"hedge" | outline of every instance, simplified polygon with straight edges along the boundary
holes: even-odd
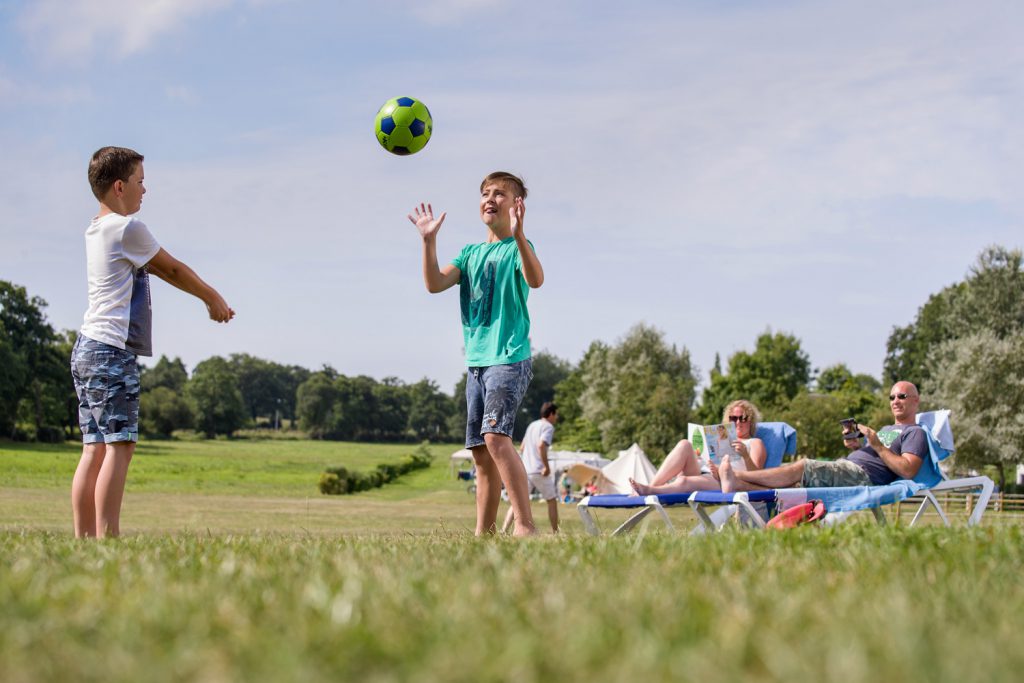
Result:
[[[398,462],[378,464],[376,468],[369,472],[351,471],[343,466],[329,467],[321,475],[319,482],[319,490],[324,495],[340,495],[354,493],[380,487],[411,471],[428,468],[435,457],[425,445],[421,445],[414,453],[403,457]]]

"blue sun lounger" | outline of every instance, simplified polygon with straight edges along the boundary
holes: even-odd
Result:
[[[616,529],[613,535],[629,531],[651,511],[656,509],[671,530],[672,526],[664,507],[686,502],[698,517],[699,523],[693,533],[719,530],[731,516],[731,512],[708,515],[705,508],[709,506],[738,506],[753,527],[765,527],[765,522],[752,505],[757,502],[772,504],[781,510],[815,499],[823,500],[828,513],[822,523],[827,524],[839,523],[856,511],[871,510],[879,524],[886,524],[882,507],[919,495],[924,498],[911,521],[910,527],[918,522],[929,505],[934,507],[943,523],[948,527],[951,523],[934,493],[951,490],[977,490],[978,494],[967,521],[968,527],[979,524],[993,492],[994,484],[989,477],[983,475],[948,480],[939,464],[954,452],[948,409],[918,415],[918,423],[925,428],[929,438],[929,454],[914,480],[899,480],[883,486],[815,488],[796,488],[729,493],[711,492],[664,494],[657,496],[594,496],[587,504],[586,508],[637,508],[638,512]],[[580,512],[589,533],[598,534],[597,529],[588,511]]]
[[[726,494],[716,491],[699,491],[645,496],[633,495],[597,495],[584,498],[577,507],[586,531],[594,536],[600,534],[591,509],[615,509],[636,510],[629,518],[613,531],[611,535],[618,535],[629,531],[656,510],[671,531],[673,527],[665,508],[687,504],[700,522],[694,532],[711,531],[717,529],[738,509],[751,524],[763,526],[765,520],[755,504],[771,509],[776,500],[775,491],[761,491],[745,493]],[[796,453],[796,430],[783,421],[758,424],[756,436],[764,442],[767,454],[765,468],[776,467],[781,463],[784,455]],[[708,514],[707,507],[729,506],[712,514]]]

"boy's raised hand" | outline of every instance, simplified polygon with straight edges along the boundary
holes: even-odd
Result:
[[[525,204],[522,197],[516,197],[512,205],[509,209],[509,223],[513,237],[517,237],[522,232],[525,213]]]
[[[422,204],[418,207],[414,208],[414,212],[407,216],[411,222],[415,225],[423,238],[434,237],[439,230],[446,216],[446,212],[442,212],[440,216],[435,219],[433,213],[431,204]]]

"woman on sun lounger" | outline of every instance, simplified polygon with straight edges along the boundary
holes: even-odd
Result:
[[[630,484],[638,495],[687,492],[701,490],[721,490],[721,485],[714,464],[710,474],[701,472],[701,462],[689,440],[683,438],[666,457],[649,486],[630,479]],[[723,414],[723,423],[732,422],[736,424],[737,440],[732,445],[743,460],[744,468],[748,470],[762,470],[768,453],[761,439],[754,437],[760,416],[758,409],[751,402],[744,400],[735,400],[726,407]]]

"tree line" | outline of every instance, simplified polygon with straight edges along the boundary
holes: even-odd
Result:
[[[657,462],[686,431],[687,422],[717,423],[727,402],[744,397],[758,405],[765,420],[786,420],[798,430],[799,452],[810,457],[838,457],[844,452],[837,436],[838,420],[849,416],[876,427],[890,422],[886,391],[895,380],[915,381],[923,395],[922,409],[942,407],[953,409],[960,467],[993,466],[1003,486],[1008,469],[1024,460],[1024,275],[1021,252],[993,245],[980,253],[964,279],[929,297],[909,324],[894,328],[888,339],[881,377],[853,373],[844,363],[816,370],[795,335],[767,330],[757,336],[752,350],[733,353],[723,365],[718,356],[698,397],[699,375],[686,348],[670,344],[656,327],[639,323],[613,344],[595,340],[576,364],[540,350],[534,357],[534,378],[517,418],[517,441],[544,401],[554,400],[560,406],[559,447],[611,453],[636,441]],[[393,377],[345,376],[327,365],[315,371],[240,354],[203,360],[189,373],[180,359],[163,357],[142,370],[141,432],[163,437],[184,429],[210,436],[231,434],[246,428],[297,429],[312,438],[363,441],[462,441],[465,427],[464,375],[450,395],[428,378],[410,384]],[[0,436],[51,441],[77,436],[77,402],[66,365],[76,333],[57,333],[45,319],[45,302],[8,281],[0,281]]]

